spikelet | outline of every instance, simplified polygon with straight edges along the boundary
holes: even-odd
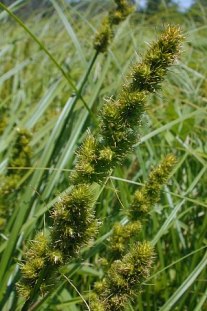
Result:
[[[135,192],[133,200],[129,210],[128,217],[132,220],[136,220],[146,216],[149,212],[153,205],[159,200],[161,187],[166,183],[173,168],[176,162],[176,158],[171,154],[166,156],[160,164],[152,170],[147,181],[145,183],[143,187]]]
[[[108,15],[103,21],[94,39],[94,48],[97,52],[102,53],[106,51],[112,38],[113,38],[113,25],[117,25],[127,18],[127,16],[131,14],[134,10],[133,6],[131,6],[127,0],[114,0],[117,6],[112,10],[110,11]]]
[[[133,245],[128,254],[124,256],[119,260],[115,260],[112,264],[107,273],[105,278],[101,281],[96,283],[95,288],[95,294],[92,295],[90,301],[90,307],[91,311],[99,311],[98,307],[100,304],[100,310],[109,311],[120,310],[124,310],[126,304],[129,298],[134,296],[135,292],[141,288],[142,283],[149,275],[154,258],[154,252],[152,247],[150,243],[145,241]]]

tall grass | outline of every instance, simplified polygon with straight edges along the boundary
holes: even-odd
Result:
[[[157,16],[146,20],[142,14],[135,14],[124,22],[116,29],[114,38],[107,53],[96,57],[91,43],[109,2],[88,1],[83,10],[83,3],[68,7],[63,1],[52,0],[54,11],[43,17],[43,12],[36,12],[28,18],[21,17],[19,22],[4,12],[0,12],[1,28],[0,99],[0,153],[0,176],[8,175],[11,170],[8,166],[17,134],[17,128],[26,129],[32,133],[30,144],[32,150],[31,167],[18,167],[22,172],[15,189],[8,198],[8,211],[9,217],[6,224],[2,224],[0,254],[0,310],[21,310],[25,300],[18,295],[15,285],[20,278],[19,263],[28,241],[34,237],[38,230],[50,226],[49,211],[62,193],[66,192],[69,185],[69,174],[74,166],[75,151],[82,141],[88,128],[97,129],[97,118],[103,99],[115,93],[122,83],[123,77],[135,59],[144,52],[148,43],[159,34],[163,21],[163,16]],[[206,123],[207,69],[206,58],[207,12],[202,8],[200,21],[196,21],[177,14],[176,18],[183,29],[186,39],[182,59],[169,73],[161,91],[153,95],[148,103],[148,113],[144,118],[141,141],[136,145],[133,155],[127,159],[122,167],[117,168],[101,189],[96,190],[96,216],[103,221],[99,233],[92,245],[83,249],[80,257],[61,269],[61,278],[55,288],[32,308],[35,310],[66,310],[77,311],[86,309],[86,301],[94,283],[104,275],[99,262],[104,255],[113,223],[117,221],[124,222],[120,210],[126,208],[131,200],[131,195],[146,179],[149,171],[168,153],[176,154],[178,161],[172,174],[171,181],[162,192],[161,199],[150,215],[150,219],[143,227],[143,238],[151,240],[155,247],[156,257],[153,273],[143,286],[143,292],[135,297],[133,303],[128,305],[128,310],[205,310],[207,297],[206,286],[206,247],[207,205],[206,196],[207,166]],[[172,16],[165,15],[164,24],[170,22]],[[15,4],[10,11],[15,11]]]

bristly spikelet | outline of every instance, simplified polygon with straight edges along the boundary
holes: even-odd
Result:
[[[44,264],[44,259],[38,256],[38,258],[34,258],[30,261],[27,262],[22,268],[22,273],[25,277],[25,278],[33,280],[38,278],[39,272],[43,268]]]
[[[123,90],[119,98],[120,106],[120,113],[122,118],[128,121],[128,123],[136,125],[140,125],[140,117],[146,109],[146,96],[145,92],[125,92]]]
[[[141,63],[135,65],[132,69],[128,84],[125,86],[133,91],[140,91],[153,92],[160,88],[160,84],[164,79],[167,72],[169,66],[171,66],[180,53],[180,47],[183,40],[183,37],[179,28],[175,26],[168,26],[158,40],[152,44],[149,49],[146,53]]]
[[[31,286],[27,284],[23,281],[22,281],[16,284],[16,286],[17,290],[22,297],[26,300],[29,299],[31,292]]]
[[[113,36],[113,26],[118,24],[127,18],[127,16],[131,14],[134,10],[127,0],[115,0],[117,7],[110,11],[108,15],[103,21],[95,37],[94,42],[94,48],[98,53],[102,53],[106,51],[111,40]]]
[[[112,261],[120,258],[128,249],[133,242],[134,237],[136,237],[137,238],[142,227],[141,223],[138,221],[134,222],[132,222],[125,225],[119,224],[121,223],[116,223],[113,227],[113,231],[112,235],[109,240],[109,245],[108,250],[110,258],[110,261]]]
[[[157,183],[161,185],[165,184],[167,181],[169,177],[169,175],[174,167],[177,161],[175,156],[172,154],[170,154],[166,156],[158,166],[153,169],[149,176],[149,183],[148,187],[150,188],[150,184]]]
[[[52,211],[51,216],[54,222],[49,236],[48,237],[41,233],[37,234],[36,236],[25,253],[24,257],[25,263],[21,266],[22,280],[17,285],[18,292],[26,298],[31,297],[34,288],[41,291],[42,296],[47,293],[49,288],[55,284],[55,276],[57,279],[58,268],[69,260],[77,255],[81,247],[88,243],[94,236],[97,230],[97,221],[94,215],[94,211],[92,207],[93,203],[93,195],[88,184],[80,184],[73,187],[70,193],[60,198],[60,201],[56,203]]]
[[[154,252],[153,248],[150,243],[145,241],[136,244],[130,249],[128,254],[123,257],[119,260],[115,260],[110,267],[106,276],[102,281],[97,283],[95,287],[95,291],[98,296],[92,296],[90,300],[93,300],[90,305],[91,311],[99,310],[95,306],[100,302],[100,306],[104,306],[103,310],[105,311],[124,310],[125,305],[129,298],[133,296],[138,289],[140,291],[142,283],[149,275],[151,267],[153,262],[154,256]]]
[[[145,110],[146,106],[145,101],[145,94],[141,92],[142,93],[133,93],[122,91],[120,96],[118,100],[114,101],[114,100],[107,101],[102,110],[101,115],[100,130],[102,134],[104,144],[109,145],[114,152],[114,161],[116,158],[116,164],[124,159],[128,153],[132,150],[132,145],[136,142],[138,138],[138,134],[137,130],[140,125],[142,115]]]
[[[121,21],[125,20],[127,16],[131,14],[134,10],[133,6],[131,5],[129,5],[129,1],[125,0],[115,0],[113,1],[117,4],[117,8],[111,11],[109,15],[110,23],[116,25],[118,25]]]
[[[29,246],[26,251],[24,256],[25,258],[25,263],[21,265],[20,269],[23,277],[21,281],[17,284],[17,288],[21,295],[22,295],[26,298],[28,298],[29,297],[31,292],[36,284],[39,278],[39,274],[47,265],[47,259],[49,248],[49,243],[50,243],[47,236],[46,236],[41,232],[39,233],[38,233],[30,244],[30,248]]]
[[[75,167],[75,171],[71,174],[71,181],[75,184],[89,182],[87,183],[92,183],[96,177],[94,176],[95,174],[95,166],[97,158],[97,145],[96,138],[89,132],[82,144],[78,152],[77,153],[77,163]]]
[[[110,41],[113,36],[112,28],[110,22],[108,18],[106,18],[102,23],[102,24],[94,40],[94,48],[97,52],[102,53],[106,51],[110,42]]]
[[[150,210],[155,203],[159,200],[161,187],[166,183],[173,168],[176,163],[176,158],[172,155],[167,155],[159,165],[151,171],[148,179],[145,183],[143,187],[135,192],[133,201],[130,207],[128,215],[130,219],[135,220],[145,216]]]
[[[42,232],[39,232],[35,237],[31,243],[30,248],[27,249],[26,255],[30,258],[36,258],[36,254],[37,254],[42,257],[44,257],[46,253],[47,255],[48,249],[48,239],[46,235]]]
[[[108,146],[104,147],[102,148],[104,149],[99,150],[99,161],[102,161],[106,163],[110,163],[113,159],[114,153],[110,147]]]
[[[92,207],[93,199],[93,195],[88,185],[86,184],[79,184],[81,185],[74,186],[71,192],[60,199],[60,200],[53,209],[51,217],[53,218],[54,224],[52,228],[51,237],[51,242],[53,246],[53,250],[57,252],[58,250],[63,261],[70,259],[77,255],[80,248],[87,243],[92,239],[97,230],[97,224]]]

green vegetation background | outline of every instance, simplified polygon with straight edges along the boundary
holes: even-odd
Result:
[[[148,103],[148,113],[144,118],[140,142],[124,165],[116,170],[98,196],[96,215],[103,221],[97,240],[84,250],[82,258],[64,268],[64,276],[55,289],[35,310],[84,310],[83,297],[87,298],[94,282],[102,276],[99,261],[105,250],[105,246],[113,223],[121,220],[120,211],[128,206],[133,192],[147,177],[150,168],[154,166],[169,152],[177,156],[178,162],[173,172],[170,183],[163,189],[160,201],[150,215],[150,219],[145,223],[143,237],[155,243],[156,258],[152,275],[143,287],[143,291],[128,308],[128,310],[188,310],[193,311],[206,310],[207,288],[206,266],[207,262],[206,250],[207,202],[206,198],[207,168],[206,118],[207,86],[207,8],[198,4],[190,12],[178,13],[174,8],[168,9],[164,8],[155,14],[136,12],[116,29],[114,39],[107,53],[98,56],[82,94],[88,108],[80,100],[73,106],[74,85],[78,88],[95,53],[92,45],[95,32],[105,14],[111,6],[111,1],[89,1],[70,6],[61,1],[51,0],[52,5],[48,10],[42,9],[33,13],[29,17],[24,14],[24,7],[17,11],[22,1],[16,1],[10,9],[20,15],[23,28],[4,12],[0,11],[0,153],[1,187],[8,175],[19,176],[16,188],[10,194],[8,189],[2,195],[1,204],[8,206],[1,219],[1,244],[0,249],[1,263],[0,280],[1,278],[0,299],[2,310],[20,310],[23,300],[16,292],[15,285],[20,276],[17,263],[20,259],[27,240],[31,239],[48,221],[48,211],[62,192],[69,187],[69,173],[74,168],[75,151],[83,139],[88,128],[96,129],[97,125],[97,117],[104,100],[115,94],[122,83],[122,79],[135,59],[141,58],[149,43],[157,37],[164,25],[171,23],[180,25],[186,38],[181,59],[168,75],[161,90],[153,95]],[[18,163],[17,173],[11,165],[10,159],[15,155],[15,140],[19,129],[27,129],[31,134],[29,148],[30,159],[22,164]],[[41,43],[39,44],[26,32],[24,24]],[[61,131],[61,140],[55,140]],[[66,120],[68,125],[61,128]],[[57,62],[51,61],[51,55]]]

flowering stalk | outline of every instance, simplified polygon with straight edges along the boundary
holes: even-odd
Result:
[[[133,201],[129,209],[128,216],[130,220],[135,220],[140,219],[146,216],[149,212],[152,206],[159,200],[161,187],[166,183],[173,168],[176,162],[176,158],[172,155],[167,155],[161,163],[155,168],[151,172],[148,179],[140,190],[137,190],[134,195]]]
[[[115,260],[120,258],[123,254],[127,252],[130,246],[138,237],[143,225],[142,222],[143,218],[146,218],[153,206],[159,201],[160,197],[160,193],[161,189],[167,182],[176,162],[175,156],[171,155],[167,155],[158,166],[153,169],[150,173],[148,179],[141,188],[134,193],[132,201],[127,212],[128,222],[125,224],[116,223],[113,228],[113,233],[109,240],[108,250],[107,253],[110,260]]]
[[[148,210],[159,200],[161,187],[166,183],[176,161],[174,155],[168,155],[157,167],[152,170],[147,181],[145,183],[141,188],[135,192],[133,200],[128,212],[128,223],[124,225],[117,222],[113,227],[113,233],[109,240],[109,244],[107,248],[107,258],[102,258],[101,263],[103,264],[106,276],[100,281],[95,283],[94,291],[90,299],[90,306],[92,311],[102,311],[123,310],[130,297],[132,297],[136,288],[136,292],[140,292],[142,283],[149,275],[154,256],[154,251],[151,243],[146,241],[142,242],[137,242],[139,239],[139,233],[142,228],[142,224],[139,220],[150,211]],[[145,209],[141,209],[145,203]],[[142,197],[142,200],[140,204],[140,197]]]
[[[143,281],[149,276],[149,272],[153,262],[154,252],[152,247],[150,243],[145,241],[134,244],[129,253],[120,259],[113,262],[105,278],[101,282],[97,282],[95,286],[96,294],[93,294],[91,298],[90,307],[91,311],[119,311],[124,309],[129,298],[134,296],[136,292],[140,287]]]
[[[146,95],[158,88],[166,73],[168,66],[172,64],[179,53],[182,37],[178,28],[169,26],[164,32],[158,41],[153,44],[147,53],[141,64],[135,64],[117,99],[109,99],[104,105],[100,115],[100,125],[98,133],[94,134],[89,132],[78,152],[78,157],[74,172],[71,177],[73,186],[71,192],[61,197],[59,202],[54,206],[51,214],[53,225],[48,234],[44,236],[44,244],[45,250],[39,253],[34,246],[43,243],[39,240],[39,235],[32,243],[30,248],[34,250],[30,257],[30,250],[26,251],[25,263],[22,267],[22,280],[18,286],[19,290],[28,300],[23,309],[26,310],[26,306],[32,302],[40,287],[43,294],[49,290],[50,277],[61,265],[65,264],[79,253],[80,248],[84,245],[95,235],[97,228],[97,221],[94,215],[93,205],[94,201],[91,186],[93,182],[103,183],[106,177],[110,175],[114,167],[121,162],[132,149],[133,144],[137,141],[138,131],[146,105]],[[120,300],[120,296],[115,292],[112,275],[115,271],[120,273],[120,278],[128,282],[126,288],[124,299],[130,294],[129,287],[133,288],[135,276],[141,273],[141,281],[148,273],[144,266],[151,266],[153,250],[147,242],[137,244],[131,251],[130,255],[122,257],[120,265],[126,266],[130,276],[128,280],[124,270],[117,263],[112,264],[106,279],[106,284],[102,298],[111,290],[116,301]],[[106,311],[109,305],[113,310],[112,305],[115,309],[115,304],[111,299],[106,306]],[[117,5],[126,2],[116,0]],[[29,265],[29,270],[24,267]],[[31,291],[31,287],[36,289]]]
[[[178,27],[168,26],[161,36],[156,42],[152,44],[142,62],[134,65],[117,99],[110,98],[104,105],[100,115],[100,125],[99,134],[95,136],[89,133],[78,153],[78,159],[72,179],[73,183],[89,183],[102,181],[102,179],[110,174],[112,170],[117,164],[121,163],[126,156],[133,148],[133,144],[137,141],[138,133],[138,129],[141,123],[142,116],[146,109],[146,96],[158,89],[169,67],[180,53],[180,46],[183,38]]]
[[[39,292],[43,295],[47,293],[56,283],[57,279],[58,268],[66,263],[78,255],[80,248],[87,244],[94,236],[97,230],[97,220],[95,219],[93,207],[94,200],[92,191],[88,184],[81,184],[73,187],[70,193],[62,196],[52,209],[51,213],[51,217],[53,220],[53,225],[48,233],[39,232],[29,246],[25,253],[24,258],[25,263],[21,265],[22,279],[17,285],[18,290],[27,300],[27,301],[22,310],[27,310],[27,308],[37,297]]]
[[[113,36],[113,26],[118,24],[124,20],[127,16],[133,12],[133,7],[129,4],[127,0],[114,0],[115,4],[117,5],[115,9],[111,10],[108,15],[103,21],[101,26],[94,40],[94,47],[97,52],[102,53],[106,51],[111,40]]]

